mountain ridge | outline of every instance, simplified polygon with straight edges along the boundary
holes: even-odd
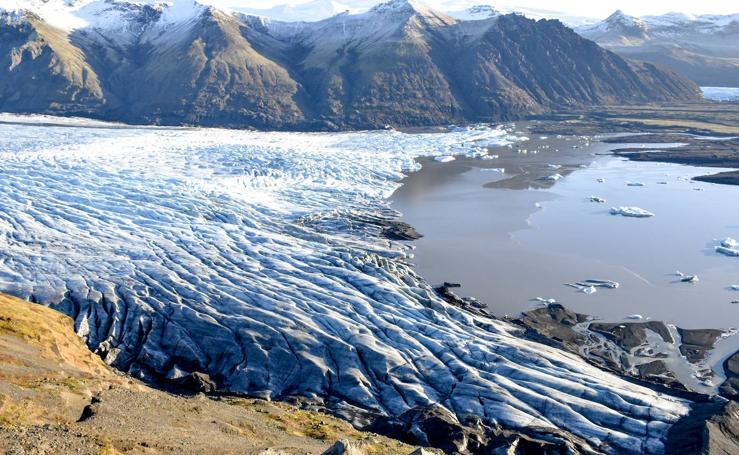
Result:
[[[705,15],[693,16],[677,13],[670,13],[658,16],[647,16],[639,18],[617,11],[602,22],[594,25],[575,28],[578,33],[627,58],[632,58],[659,64],[680,72],[702,86],[736,86],[739,80],[739,14],[721,16],[715,15]]]
[[[109,120],[170,125],[189,124],[267,129],[311,129],[378,128],[386,125],[411,126],[514,119],[555,109],[596,104],[699,100],[699,88],[676,74],[653,65],[626,61],[582,38],[557,21],[535,21],[516,15],[503,15],[483,20],[461,21],[414,1],[395,0],[377,5],[364,14],[342,14],[317,22],[285,23],[237,13],[231,14],[187,0],[181,0],[171,5],[91,0],[76,5],[69,13],[86,19],[86,26],[66,18],[67,29],[54,26],[35,13],[4,12],[0,33],[11,37],[0,44],[0,58],[9,63],[0,72],[9,83],[0,86],[0,109],[12,112],[89,116]],[[46,51],[49,61],[38,60]]]

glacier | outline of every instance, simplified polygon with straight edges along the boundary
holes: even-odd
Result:
[[[576,435],[597,451],[609,453],[662,453],[668,428],[689,412],[692,402],[629,382],[589,364],[576,355],[522,338],[522,329],[501,320],[472,313],[444,302],[411,266],[412,248],[382,237],[380,221],[398,216],[386,202],[405,173],[418,168],[418,156],[454,156],[490,145],[516,142],[511,129],[483,125],[419,135],[392,131],[336,133],[271,133],[213,129],[127,127],[71,121],[55,126],[48,118],[0,116],[0,291],[57,309],[74,317],[76,330],[105,361],[142,379],[175,378],[194,372],[208,373],[221,389],[269,399],[296,397],[323,400],[339,412],[350,408],[384,416],[397,416],[414,407],[439,404],[461,419],[477,415],[484,423],[514,429],[533,428]]]

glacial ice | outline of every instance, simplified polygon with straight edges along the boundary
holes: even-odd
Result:
[[[620,215],[626,217],[631,217],[642,218],[653,217],[654,214],[646,210],[642,209],[638,207],[615,207],[610,209],[610,215]]]
[[[715,248],[716,252],[723,254],[727,256],[739,257],[739,249],[733,248],[729,248],[722,246],[718,246]]]
[[[441,156],[434,157],[435,161],[443,163],[450,162],[455,160],[455,156],[443,155]]]
[[[690,402],[625,381],[561,350],[522,339],[519,328],[502,321],[475,315],[445,303],[409,265],[410,248],[382,238],[378,219],[396,216],[384,200],[397,188],[403,170],[418,169],[414,157],[449,155],[474,147],[514,141],[505,130],[481,126],[434,134],[408,134],[392,131],[323,134],[246,132],[212,129],[69,127],[0,124],[0,290],[58,309],[74,317],[76,330],[105,361],[140,377],[179,375],[195,371],[206,372],[225,389],[276,400],[294,395],[331,398],[384,415],[398,415],[414,406],[438,403],[461,417],[468,414],[514,429],[531,426],[565,430],[590,441],[601,441],[610,453],[660,453],[668,427],[689,411]]]
[[[721,240],[719,245],[715,249],[715,251],[721,254],[728,256],[739,257],[739,243],[734,238],[728,237],[722,240]]]

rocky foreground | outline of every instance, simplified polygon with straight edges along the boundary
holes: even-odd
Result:
[[[435,452],[429,450],[414,452],[415,448],[375,434],[357,431],[347,423],[323,413],[305,410],[286,404],[253,399],[178,395],[153,389],[113,370],[87,349],[82,340],[73,332],[73,320],[55,311],[0,294],[0,452],[11,454],[68,454],[72,453],[96,455],[137,454],[316,454],[340,455],[345,453],[403,455]],[[342,446],[355,452],[337,450]]]

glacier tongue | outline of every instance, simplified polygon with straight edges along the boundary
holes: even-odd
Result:
[[[476,316],[444,303],[408,265],[408,247],[380,238],[380,225],[366,221],[391,215],[384,199],[396,188],[403,171],[416,168],[416,155],[457,155],[481,145],[514,141],[507,131],[481,126],[434,134],[406,134],[390,131],[331,134],[267,133],[205,129],[130,128],[40,126],[0,123],[0,290],[62,310],[75,317],[77,330],[108,362],[142,377],[176,376],[195,371],[207,372],[223,389],[276,399],[293,395],[332,398],[384,415],[396,416],[413,407],[439,403],[460,417],[473,413],[487,423],[513,428],[563,429],[610,453],[659,453],[669,426],[689,411],[690,402],[641,387],[594,368],[572,354],[519,338],[519,330],[504,322]]]

